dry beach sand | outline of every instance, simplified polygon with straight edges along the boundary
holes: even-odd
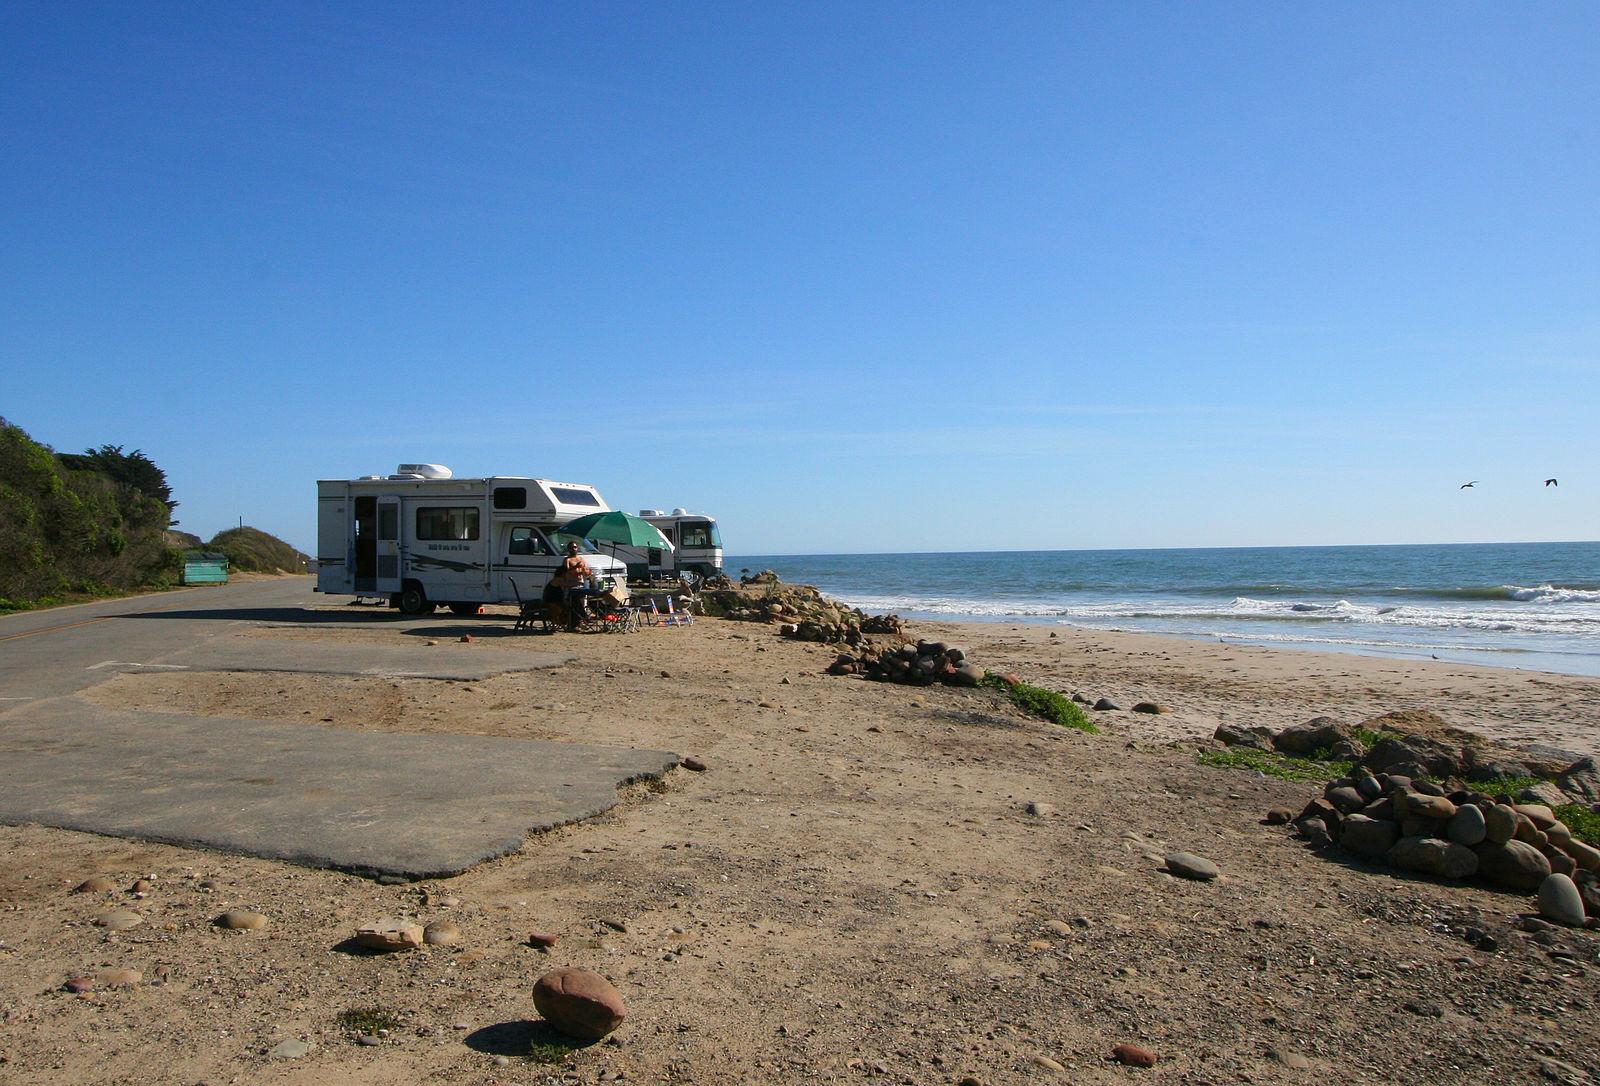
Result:
[[[1515,923],[1530,897],[1413,878],[1317,854],[1261,819],[1268,807],[1304,805],[1318,787],[1198,765],[1194,743],[1221,723],[1286,725],[1325,713],[1353,722],[1388,709],[1421,708],[1493,736],[1596,752],[1600,681],[1560,676],[1007,625],[916,625],[915,632],[962,644],[979,663],[1056,689],[1171,706],[1170,715],[1093,714],[1102,735],[1077,734],[1022,716],[993,691],[898,687],[824,675],[832,649],[779,639],[771,626],[713,620],[626,636],[508,637],[510,615],[437,621],[438,651],[472,651],[445,639],[468,630],[496,648],[570,649],[575,664],[472,683],[255,674],[123,674],[84,695],[117,706],[267,718],[373,731],[448,731],[664,748],[700,757],[709,768],[634,787],[608,815],[531,839],[522,852],[444,882],[396,886],[253,859],[28,827],[0,827],[0,1083],[824,1082],[963,1083],[1583,1082],[1600,1074],[1599,945],[1590,931],[1522,932]],[[556,965],[588,966],[612,978],[628,1003],[629,1019],[608,1041],[569,1051],[533,1023],[532,982]],[[454,920],[462,941],[397,955],[354,955],[341,945],[361,922],[388,916]],[[1214,883],[1185,882],[1162,872],[1162,856],[1178,848],[1211,858],[1224,874]],[[417,640],[383,626],[353,630],[262,628],[253,637]],[[142,983],[73,995],[63,981],[105,969],[137,969]],[[88,920],[111,903],[143,913],[141,926],[111,934]],[[265,913],[266,929],[225,933],[211,921],[229,907]],[[339,1014],[378,1008],[390,1028],[361,1040]],[[1155,1052],[1154,1069],[1126,1068],[1107,1059],[1124,1042]],[[68,892],[91,875],[109,875],[117,889],[99,895]],[[1469,925],[1494,933],[1500,948],[1486,953],[1461,938]],[[296,1057],[268,1053],[287,1039],[310,1045]],[[559,936],[552,950],[527,945],[534,930]]]

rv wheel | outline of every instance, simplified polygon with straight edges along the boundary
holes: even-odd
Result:
[[[435,605],[428,601],[425,593],[421,586],[415,583],[407,583],[399,595],[398,609],[404,614],[411,615],[429,614],[433,612]]]

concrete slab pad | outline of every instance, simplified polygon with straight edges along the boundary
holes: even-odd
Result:
[[[476,736],[402,734],[284,724],[266,721],[101,709],[70,697],[30,703],[0,718],[0,764],[7,770],[0,798],[0,823],[26,823],[254,855],[301,864],[417,879],[457,875],[477,863],[521,849],[526,834],[598,815],[615,804],[619,784],[662,775],[679,761],[671,752]]]
[[[475,681],[510,672],[532,671],[561,666],[576,659],[572,653],[518,651],[494,648],[478,643],[447,642],[436,645],[351,645],[331,642],[232,636],[215,638],[163,658],[165,666],[179,665],[192,670],[290,672],[396,678],[424,678],[460,681]]]

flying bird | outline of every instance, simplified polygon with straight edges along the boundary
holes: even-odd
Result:
[[[1461,485],[1458,489],[1464,489],[1471,488],[1475,486],[1477,481],[1471,481]]]
[[[1544,481],[1544,487],[1558,486],[1558,481],[1554,478],[1549,478]]]

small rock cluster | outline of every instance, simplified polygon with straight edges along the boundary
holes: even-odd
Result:
[[[939,683],[972,687],[979,685],[985,677],[985,670],[968,659],[963,649],[938,642],[920,640],[914,644],[904,644],[881,649],[868,648],[856,653],[840,653],[826,671],[833,675],[862,675],[871,680],[916,685]]]
[[[1600,850],[1576,839],[1547,806],[1530,803],[1515,804],[1464,787],[1446,794],[1443,786],[1399,774],[1362,772],[1329,783],[1322,797],[1312,800],[1293,822],[1300,834],[1316,845],[1336,844],[1347,853],[1408,871],[1451,879],[1478,877],[1512,890],[1538,893],[1541,914],[1559,922],[1582,927],[1588,917],[1600,918]]]

